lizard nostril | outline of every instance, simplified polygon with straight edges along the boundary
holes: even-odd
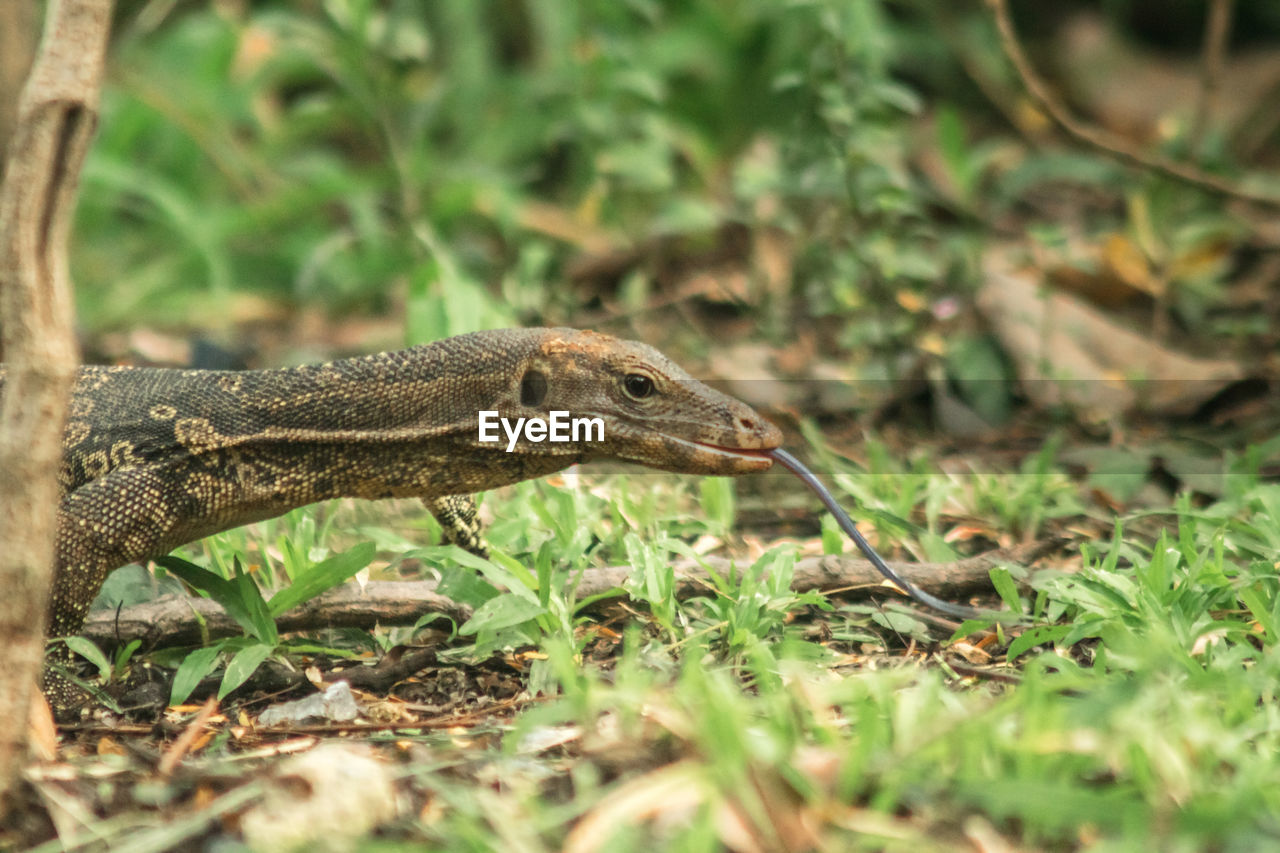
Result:
[[[739,424],[742,428],[750,430],[755,429],[756,425],[754,421],[750,419],[746,418],[739,418]]]

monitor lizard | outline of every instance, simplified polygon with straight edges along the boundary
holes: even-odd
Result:
[[[155,558],[198,538],[330,498],[420,497],[442,525],[448,540],[483,555],[472,493],[547,475],[588,459],[618,459],[668,471],[710,475],[735,475],[767,469],[773,461],[765,454],[781,444],[780,430],[746,405],[691,378],[685,371],[650,346],[593,332],[559,328],[528,328],[476,332],[405,350],[299,367],[238,372],[91,366],[81,368],[69,405],[61,470],[55,575],[47,623],[50,636],[75,635],[108,574],[118,566]],[[603,435],[566,442],[534,441],[526,433],[513,442],[480,442],[478,412],[495,411],[504,418],[544,418],[556,410],[603,421]],[[46,678],[46,688],[56,706],[66,684]]]

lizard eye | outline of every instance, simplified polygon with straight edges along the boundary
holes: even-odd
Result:
[[[632,398],[638,400],[649,397],[653,393],[654,387],[653,380],[647,375],[636,373],[625,374],[623,381],[623,387],[626,394]]]

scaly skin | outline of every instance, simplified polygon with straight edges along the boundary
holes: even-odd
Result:
[[[119,566],[160,556],[197,538],[333,497],[421,497],[459,545],[482,553],[470,494],[542,476],[590,459],[618,459],[668,471],[730,476],[769,468],[771,461],[760,453],[780,445],[780,432],[747,406],[700,383],[648,345],[570,329],[510,329],[464,335],[412,349],[304,367],[244,372],[84,367],[73,392],[64,440],[55,583],[49,615],[49,634],[60,637],[77,632],[108,573]],[[556,443],[521,440],[509,454],[505,435],[497,445],[479,442],[477,412],[495,409],[502,418],[545,417],[554,409],[604,420],[604,440]]]

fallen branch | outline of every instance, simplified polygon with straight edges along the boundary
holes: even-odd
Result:
[[[411,625],[426,614],[440,614],[460,625],[470,617],[471,609],[436,592],[436,584],[428,580],[341,585],[278,617],[277,625],[282,633],[333,628],[370,629],[378,625]],[[192,644],[242,633],[238,625],[213,600],[167,595],[152,602],[115,611],[96,611],[89,619],[82,634],[102,646],[134,639],[171,645]],[[1029,564],[1060,546],[1061,540],[1051,539],[1000,550],[949,563],[888,563],[907,580],[937,596],[956,597],[990,590],[989,570],[1003,564]],[[897,598],[878,572],[867,560],[833,556],[802,558],[795,566],[792,588],[798,591],[839,591],[848,598],[866,598],[875,595]],[[632,571],[627,565],[589,570],[582,574],[574,593],[579,600],[621,589]],[[676,595],[682,599],[709,592],[712,577],[701,564],[683,561],[675,563]],[[734,562],[722,557],[707,557],[704,563],[722,577],[733,569]]]
[[[435,592],[435,583],[427,581],[370,582],[362,587],[352,582],[339,586],[281,615],[275,622],[282,633],[335,628],[370,629],[378,625],[411,625],[425,614],[438,613],[460,625],[471,617],[471,608]],[[140,639],[149,644],[196,645],[206,640],[240,635],[242,630],[220,605],[210,599],[168,594],[153,601],[115,611],[94,611],[80,634],[103,646]]]
[[[1280,207],[1280,196],[1253,191],[1236,183],[1204,171],[1195,166],[1160,155],[1141,151],[1116,135],[1081,122],[1066,107],[1039,76],[1021,47],[1008,10],[1007,0],[987,0],[998,30],[1002,48],[1032,100],[1047,115],[1068,135],[1131,166],[1146,169],[1215,194],[1270,207]]]

